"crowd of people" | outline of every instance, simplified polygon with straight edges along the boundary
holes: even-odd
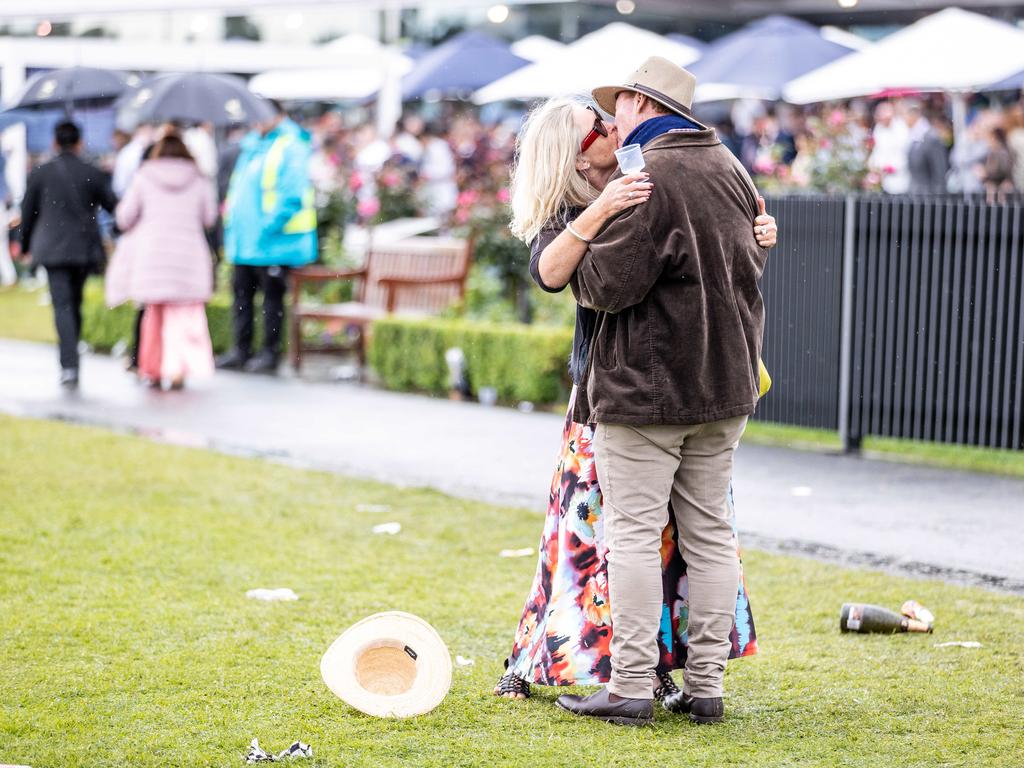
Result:
[[[799,109],[785,105],[765,109],[758,106],[752,115],[740,109],[741,130],[729,119],[718,124],[719,133],[762,188],[767,190],[841,192],[864,190],[894,194],[983,194],[989,201],[1001,200],[1009,193],[1024,192],[1024,100],[1008,107],[980,106],[969,112],[966,134],[957,142],[952,121],[941,98],[894,97],[876,101],[856,100],[846,104]]]
[[[208,367],[196,361],[210,357],[207,334],[192,356],[180,354],[199,323],[197,309],[212,294],[214,266],[200,266],[223,255],[233,266],[234,346],[219,362],[223,367],[265,372],[276,370],[280,353],[288,268],[324,256],[324,241],[353,221],[367,225],[405,216],[435,216],[441,229],[490,226],[494,240],[508,239],[509,170],[513,163],[521,116],[512,112],[488,125],[467,105],[446,104],[435,121],[408,112],[390,138],[381,137],[371,122],[352,123],[339,110],[293,120],[281,111],[272,124],[217,133],[211,126],[140,125],[133,133],[115,135],[116,154],[98,158],[95,174],[82,170],[80,131],[70,122],[57,130],[54,158],[33,172],[22,206],[22,249],[48,270],[61,351],[62,380],[70,387],[77,383],[80,307],[85,276],[105,262],[104,250],[90,219],[109,211],[107,231],[116,242],[107,289],[111,304],[131,300],[140,306],[130,364],[149,382],[181,387],[187,374],[202,375]],[[995,202],[1024,189],[1024,100],[1009,106],[978,106],[969,111],[966,133],[957,141],[943,96],[895,97],[808,108],[738,101],[728,113],[696,113],[710,124],[764,192],[978,193]],[[39,195],[67,196],[77,174],[91,181],[61,203],[63,221],[53,225]],[[264,294],[263,347],[253,352],[254,298]],[[283,190],[284,207],[274,213],[264,169],[273,165],[273,182]],[[160,309],[161,304],[194,302],[191,321]],[[9,284],[14,278],[9,258],[0,259],[0,279]],[[191,196],[187,214],[175,208],[174,194]],[[160,336],[169,339],[158,355],[146,341]],[[167,276],[187,263],[189,276],[176,282]],[[147,287],[146,270],[169,269]],[[302,232],[282,230],[302,218]],[[173,284],[174,296],[151,287]],[[132,248],[147,238],[154,248]]]
[[[106,302],[111,308],[129,302],[138,307],[129,365],[148,386],[181,390],[186,380],[211,374],[215,362],[204,308],[214,290],[215,254],[220,251],[232,266],[233,314],[233,347],[216,361],[218,367],[264,373],[276,371],[281,347],[288,270],[317,260],[315,195],[310,178],[310,136],[277,105],[272,117],[258,124],[240,140],[225,144],[219,158],[211,133],[202,127],[185,130],[176,125],[142,126],[124,141],[105,169],[84,161],[81,129],[69,120],[55,126],[53,157],[31,171],[21,205],[20,240],[22,259],[36,269],[45,267],[58,337],[62,387],[75,390],[79,383],[79,355],[84,287],[89,274],[105,272]],[[262,348],[254,354],[254,306],[257,293],[263,293]],[[104,211],[110,218],[108,227],[100,227]]]
[[[995,201],[1013,192],[1024,192],[1024,99],[1008,107],[982,105],[969,110],[966,135],[957,142],[948,106],[941,95],[868,99],[802,108],[780,103],[739,102],[726,115],[713,108],[696,114],[712,127],[764,192],[879,192],[891,194],[982,194]],[[331,112],[306,122],[315,146],[311,173],[321,202],[340,189],[353,192],[358,216],[370,220],[399,195],[407,213],[453,217],[450,223],[460,224],[472,215],[465,203],[478,203],[483,195],[497,196],[507,203],[508,170],[514,160],[518,116],[486,126],[470,109],[429,124],[416,114],[408,115],[391,139],[380,138],[372,125],[347,126],[339,113]]]

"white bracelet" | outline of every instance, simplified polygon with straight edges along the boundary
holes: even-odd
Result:
[[[571,222],[567,222],[566,227],[567,231],[573,236],[580,241],[586,244],[589,244],[593,241],[584,237],[578,232],[573,227]]]

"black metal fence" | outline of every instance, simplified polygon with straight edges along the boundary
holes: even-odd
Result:
[[[1024,449],[1024,205],[1020,199],[992,205],[983,200],[945,197],[926,198],[869,196],[844,198],[790,197],[770,199],[769,210],[780,222],[780,243],[769,259],[762,285],[767,309],[764,357],[777,385],[759,408],[759,419],[839,430],[846,445],[857,446],[863,436],[874,435],[1014,449]]]

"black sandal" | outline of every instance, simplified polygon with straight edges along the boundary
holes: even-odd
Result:
[[[668,671],[656,674],[659,685],[654,692],[654,696],[655,700],[660,702],[664,705],[681,691]]]
[[[530,684],[523,678],[512,672],[507,672],[499,681],[495,689],[495,695],[502,697],[510,698],[510,694],[514,695],[516,694],[520,695],[524,698],[530,698]]]

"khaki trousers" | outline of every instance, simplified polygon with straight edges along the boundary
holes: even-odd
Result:
[[[685,694],[701,698],[722,696],[724,672],[729,653],[739,581],[739,568],[728,498],[735,449],[748,419],[744,416],[706,424],[690,426],[637,426],[597,424],[594,446],[603,501],[613,635],[611,643],[612,673],[608,688],[614,695],[651,700],[654,674],[659,655],[657,641],[662,609],[661,537],[668,518],[668,504],[671,499],[679,532],[680,550],[687,564],[689,610],[687,632],[689,645],[684,684]]]

